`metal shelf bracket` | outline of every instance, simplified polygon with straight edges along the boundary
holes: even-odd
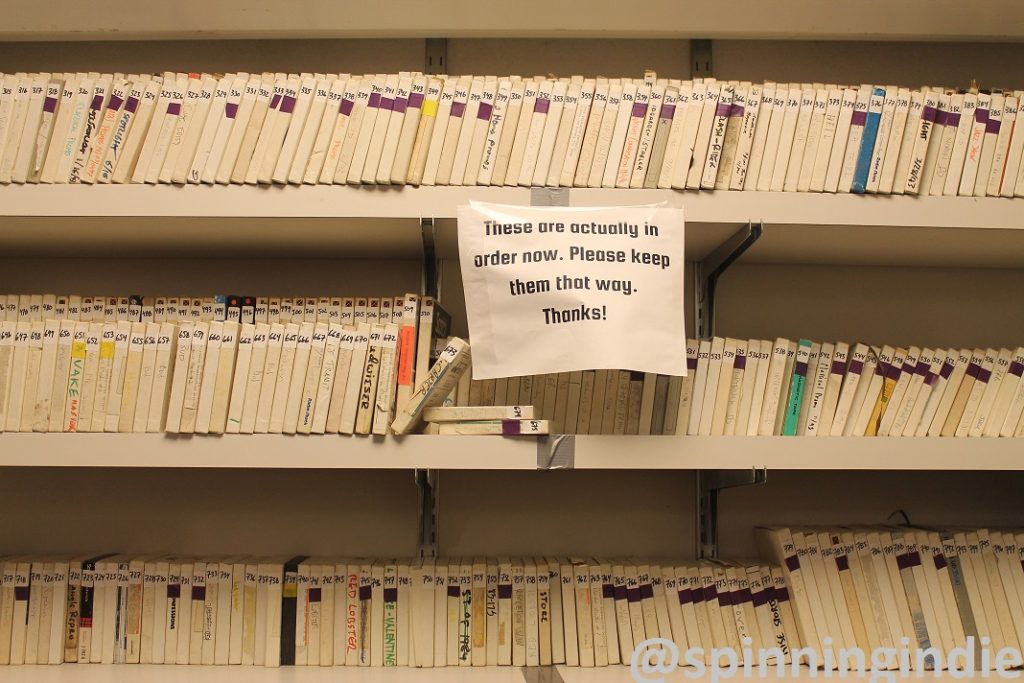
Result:
[[[749,223],[737,231],[704,259],[696,263],[694,268],[695,286],[695,319],[698,339],[706,339],[715,335],[715,306],[718,281],[728,268],[748,250],[763,235],[763,223]]]
[[[420,225],[423,248],[423,273],[422,292],[425,296],[438,297],[440,289],[440,270],[436,253],[436,226],[433,218],[420,218]]]
[[[719,554],[719,501],[721,492],[727,489],[764,484],[767,480],[767,469],[755,467],[748,471],[720,470],[705,470],[696,473],[697,502],[698,508],[696,517],[699,546],[697,550],[698,557],[708,559],[718,558]]]
[[[415,470],[414,475],[418,493],[418,554],[421,559],[436,559],[438,550],[438,470]]]

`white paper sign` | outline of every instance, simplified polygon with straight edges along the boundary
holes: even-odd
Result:
[[[473,202],[458,209],[459,247],[473,355],[473,378],[480,379],[592,369],[624,369],[672,375],[686,375],[684,305],[684,222],[682,209],[654,207],[597,208],[525,207]]]

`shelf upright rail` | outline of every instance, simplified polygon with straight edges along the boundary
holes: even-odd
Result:
[[[437,557],[438,547],[438,495],[439,471],[435,469],[414,469],[414,477],[418,492],[418,554],[421,559],[433,559]],[[420,218],[420,226],[423,244],[422,279],[422,295],[436,298],[440,290],[440,270],[435,250],[435,223],[433,218]]]
[[[708,339],[715,335],[715,310],[717,286],[720,278],[763,234],[763,223],[748,222],[702,260],[693,264],[694,292],[694,317],[696,333],[699,339]],[[722,490],[741,486],[761,484],[766,481],[766,469],[754,468],[750,471],[701,470],[695,471],[695,497],[697,508],[695,516],[697,546],[696,555],[701,558],[715,558],[719,556],[719,498]]]

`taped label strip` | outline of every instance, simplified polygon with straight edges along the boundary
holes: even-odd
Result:
[[[531,206],[540,207],[569,207],[569,188],[556,188],[534,187],[531,190]]]
[[[554,435],[537,438],[537,468],[542,470],[561,469],[573,469],[575,465],[575,440],[574,435]]]
[[[522,667],[521,670],[526,683],[564,683],[564,682],[558,671],[557,667],[553,666],[545,666],[541,667]]]

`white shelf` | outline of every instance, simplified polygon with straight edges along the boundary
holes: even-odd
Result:
[[[536,470],[538,443],[532,438],[412,435],[402,438],[260,435],[198,436],[174,437],[157,434],[0,434],[0,467],[248,468],[265,469],[414,469],[465,470]],[[867,438],[603,436],[580,435],[574,438],[574,468],[590,470],[683,470],[716,469],[923,471],[1024,471],[1021,439],[909,438]]]
[[[536,443],[532,438],[460,437],[414,435],[406,437],[291,436],[281,435],[171,436],[159,434],[1,434],[0,439],[0,466],[190,468],[345,469],[536,469]]]
[[[294,683],[343,681],[348,683],[556,683],[559,679],[552,676],[555,670],[564,683],[635,683],[629,667],[624,665],[590,668],[557,666],[528,668],[508,667],[373,668],[365,667],[290,667],[270,668],[242,666],[91,665],[25,666],[0,669],[8,672],[20,683],[177,683],[182,680],[199,683]],[[839,678],[840,674],[834,671],[830,675],[801,668],[795,675],[787,668],[785,676],[779,676],[774,668],[760,676],[755,666],[749,679],[762,681],[809,680]],[[668,675],[649,675],[639,680],[663,680],[674,683],[689,681],[711,681],[710,673],[696,678],[692,669],[680,668]],[[916,680],[942,679],[941,672],[914,672],[911,676]],[[841,681],[871,681],[870,674],[863,676],[851,672],[842,676]],[[740,671],[732,680],[747,680]]]
[[[305,187],[117,185],[113,186],[27,185],[0,187],[0,244],[6,255],[88,256],[109,254],[113,250],[122,255],[231,254],[235,255],[316,256],[362,255],[413,258],[423,252],[419,218],[438,218],[438,252],[445,257],[456,256],[455,209],[471,200],[530,205],[531,188],[479,187],[378,187],[322,186]],[[765,234],[744,257],[744,262],[1003,267],[1024,267],[1024,202],[997,198],[874,196],[749,192],[685,192],[661,190],[572,189],[567,191],[572,206],[637,205],[664,201],[684,208],[688,225],[687,259],[701,260],[747,221],[762,222]]]
[[[193,186],[128,184],[119,185],[28,184],[0,186],[0,215],[30,217],[129,217],[134,218],[199,217],[282,218],[288,219],[345,217],[354,219],[385,218],[395,219],[456,218],[456,208],[472,199],[509,204],[530,204],[532,188],[475,186],[440,186],[330,185],[300,186],[268,185]],[[638,204],[666,201],[679,206],[684,198],[725,196],[730,193],[700,194],[665,190],[569,189],[573,205],[588,206]]]
[[[54,3],[51,11],[39,13],[37,4],[24,0],[6,2],[0,40],[137,40],[176,39],[389,37],[573,37],[837,39],[856,40],[1015,40],[1024,35],[1019,5],[1012,0],[903,0],[897,3],[875,0],[823,6],[818,0],[797,0],[766,4],[757,0],[735,0],[726,14],[716,5],[696,0],[651,0],[639,12],[634,5],[608,0],[554,3],[531,0],[505,4],[407,0],[385,3],[332,3],[304,0],[281,3],[270,0],[222,0],[216,3],[186,0],[170,5],[123,6],[106,0],[85,5],[64,0]]]
[[[466,186],[350,186],[346,185],[280,186],[68,185],[29,184],[0,186],[0,216],[47,217],[116,217],[147,218],[184,217],[298,218],[455,218],[457,207],[473,200],[513,204],[530,204],[532,192],[567,192],[572,206],[638,205],[663,201],[686,208],[688,222],[737,224],[760,220],[771,225],[855,225],[859,226],[1024,229],[1021,199],[766,192],[648,190]]]
[[[522,669],[510,667],[491,667],[471,669],[455,667],[431,668],[427,669],[368,667],[287,667],[271,668],[247,666],[103,665],[85,665],[68,664],[59,666],[33,666],[3,667],[0,671],[21,683],[179,683],[184,680],[196,683],[301,683],[307,682],[382,683],[526,683]],[[632,680],[628,668],[575,670],[557,667],[565,683],[607,683]]]

